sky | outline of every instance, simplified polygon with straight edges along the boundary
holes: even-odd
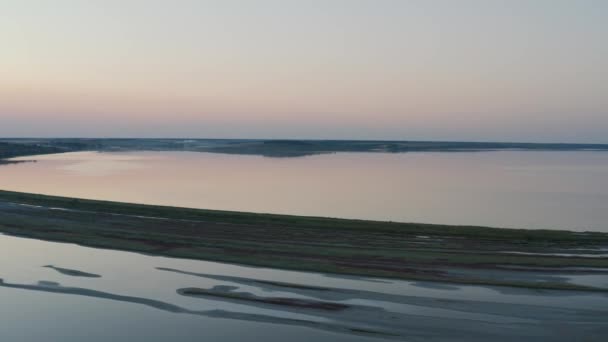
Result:
[[[0,0],[0,137],[137,137],[371,139],[575,142],[608,143],[608,1],[594,0],[177,0]]]

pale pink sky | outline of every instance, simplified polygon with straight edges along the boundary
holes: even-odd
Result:
[[[324,138],[558,141],[608,142],[608,2],[597,0],[479,1],[338,0],[240,0],[202,1],[75,0],[0,0],[0,136],[68,136]]]

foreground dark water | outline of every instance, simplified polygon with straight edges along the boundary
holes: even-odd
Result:
[[[373,341],[392,340],[415,341],[566,341],[579,340],[600,341],[608,332],[608,296],[604,293],[592,293],[449,285],[437,283],[358,278],[238,266],[219,263],[148,256],[139,254],[90,248],[0,235],[0,297],[4,310],[0,310],[0,339],[8,341],[94,341],[255,341]],[[280,297],[327,302],[347,306],[345,310],[333,311],[275,306],[216,297],[193,297],[180,294],[184,288],[212,289],[251,294],[260,297]],[[608,276],[601,273],[595,281],[608,287]]]
[[[503,151],[497,152],[423,153],[390,154],[382,153],[344,153],[296,158],[283,158],[186,152],[76,153],[35,157],[39,162],[5,165],[0,167],[0,189],[75,197],[202,208],[399,221],[450,224],[467,224],[505,227],[608,231],[608,153],[596,151],[556,152]]]

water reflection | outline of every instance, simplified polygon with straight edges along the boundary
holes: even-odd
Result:
[[[163,341],[159,337],[169,338],[164,330],[170,327],[180,341],[192,341],[203,338],[226,341],[259,341],[260,336],[269,341],[366,341],[392,339],[405,340],[445,341],[447,336],[466,336],[471,341],[508,341],[534,336],[542,340],[568,341],[587,333],[608,333],[608,298],[605,294],[518,289],[494,288],[474,286],[440,286],[431,283],[388,280],[381,282],[371,282],[364,278],[325,276],[321,274],[247,267],[210,262],[149,256],[134,253],[88,248],[69,244],[48,242],[0,235],[0,298],[4,307],[11,308],[10,316],[0,312],[0,337],[23,341],[53,340],[76,341],[89,334],[88,341],[102,341],[110,336],[117,341]],[[321,310],[326,304],[339,305],[340,310]],[[111,332],[97,329],[100,324],[114,327]],[[568,332],[556,336],[557,327],[563,328]],[[200,289],[209,289],[211,296],[201,295]],[[184,297],[183,289],[198,289]],[[35,329],[22,329],[35,321]],[[289,301],[272,302],[277,298],[287,298]],[[314,304],[293,306],[289,303]]]
[[[608,231],[608,152],[560,152],[500,151],[502,152],[385,154],[379,153],[344,153],[289,159],[277,159],[249,156],[185,152],[75,153],[37,157],[38,163],[13,164],[0,168],[0,189],[120,201],[216,209],[417,222],[518,227]]]

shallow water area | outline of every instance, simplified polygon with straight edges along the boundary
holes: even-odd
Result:
[[[466,333],[472,341],[488,338],[507,341],[524,336],[547,340],[566,340],[574,334],[599,334],[608,332],[608,325],[603,318],[608,314],[608,296],[604,293],[592,293],[464,286],[340,276],[259,268],[192,260],[167,258],[0,235],[0,299],[6,309],[0,316],[0,336],[22,341],[54,340],[78,341],[85,337],[90,341],[106,341],[109,335],[117,341],[159,341],[176,338],[185,341],[198,340],[202,337],[227,341],[291,340],[300,341],[430,340],[443,341],[452,336]],[[262,297],[298,298],[349,306],[346,310],[335,312],[256,303],[217,297],[192,297],[180,295],[177,290],[185,288],[211,289],[216,286],[233,287],[239,291]],[[551,329],[561,325],[569,326],[571,333],[558,336]]]
[[[564,283],[596,287],[598,291],[562,291],[507,287],[474,286],[435,282],[407,281],[291,271],[155,256],[0,235],[0,300],[7,309],[0,314],[0,337],[7,340],[108,341],[199,341],[203,339],[227,341],[461,341],[509,341],[525,339],[539,341],[572,341],[582,336],[598,342],[608,333],[608,293],[608,273],[604,269],[564,267],[558,271],[534,270],[498,265],[491,275],[505,280]],[[34,157],[38,162],[0,165],[0,189],[85,198],[214,209],[437,223],[605,231],[608,220],[608,163],[605,152],[539,152],[506,151],[474,153],[344,153],[297,158],[283,158],[179,152],[72,153]],[[528,251],[524,253],[605,258],[605,248]],[[442,243],[440,238],[421,235],[412,240],[412,244]],[[476,275],[479,270],[451,268],[443,271]],[[504,254],[523,253],[505,248]]]

